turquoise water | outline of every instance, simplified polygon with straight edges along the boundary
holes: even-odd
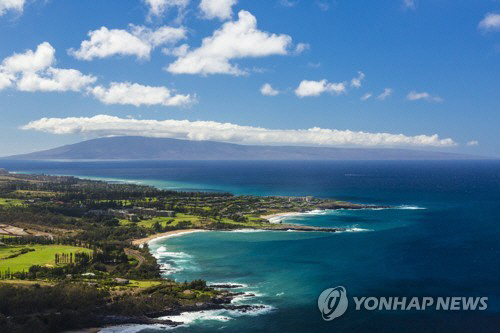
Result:
[[[126,181],[138,181],[164,188],[200,189],[259,195],[312,195],[320,197],[333,197],[362,203],[395,205],[399,209],[326,212],[320,215],[304,215],[287,219],[288,223],[351,228],[353,232],[331,234],[296,232],[204,232],[157,240],[149,246],[162,265],[165,275],[181,281],[202,278],[210,282],[230,282],[245,285],[239,290],[256,295],[239,301],[248,304],[265,304],[266,309],[248,314],[220,311],[186,315],[181,318],[190,325],[174,329],[178,332],[472,332],[498,332],[500,328],[500,167],[499,161],[431,162],[100,162],[96,163],[28,162],[1,161],[0,166],[19,171],[110,178]],[[488,309],[484,311],[355,311],[351,305],[345,314],[331,322],[323,321],[317,307],[317,298],[325,288],[345,286],[349,296],[488,296]],[[161,328],[145,327],[129,327],[116,330],[155,332]]]

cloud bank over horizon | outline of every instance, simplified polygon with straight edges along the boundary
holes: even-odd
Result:
[[[62,135],[67,134],[85,134],[100,137],[117,135],[185,139],[198,141],[209,140],[245,144],[250,144],[324,146],[402,147],[452,147],[458,145],[452,138],[441,139],[437,134],[409,136],[403,134],[381,133],[373,133],[357,131],[330,129],[315,127],[307,129],[272,129],[211,121],[167,120],[154,120],[122,118],[106,115],[97,115],[92,117],[43,118],[28,123],[20,128],[24,130],[33,130]]]

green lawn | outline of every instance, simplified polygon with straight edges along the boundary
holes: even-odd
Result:
[[[23,205],[23,201],[19,199],[18,199],[0,198],[0,206],[18,206]]]
[[[137,223],[139,225],[148,228],[152,228],[155,223],[158,222],[163,226],[166,226],[168,221],[174,220],[168,226],[177,226],[179,222],[184,221],[188,221],[195,226],[197,225],[201,225],[201,221],[202,217],[198,216],[191,215],[179,213],[177,213],[175,218],[173,217],[156,217],[149,220],[143,220]]]
[[[55,284],[53,283],[48,281],[40,280],[0,280],[0,284],[19,285],[25,286],[29,285],[33,285],[50,286]]]
[[[160,285],[160,284],[165,282],[166,281],[147,280],[129,280],[130,284],[125,286],[135,288],[148,288],[154,286]]]
[[[32,265],[49,266],[55,266],[54,258],[56,253],[62,254],[63,253],[67,254],[71,253],[82,252],[92,253],[92,250],[78,247],[61,245],[28,245],[26,246],[17,246],[4,248],[0,248],[0,271],[4,272],[9,268],[11,272],[19,272],[23,270],[27,271]],[[35,249],[35,251],[22,254],[14,258],[4,259],[6,257],[19,252],[22,248],[30,248]]]

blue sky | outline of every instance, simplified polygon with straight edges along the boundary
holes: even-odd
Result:
[[[288,144],[363,147],[404,147],[500,156],[499,105],[500,97],[500,1],[450,0],[379,1],[287,0],[250,1],[246,0],[23,0],[0,0],[0,142],[0,155],[28,152],[101,136],[116,135],[140,135],[198,140],[206,139],[247,144]]]

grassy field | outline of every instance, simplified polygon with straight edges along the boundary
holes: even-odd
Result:
[[[129,280],[130,284],[126,286],[130,288],[148,288],[154,286],[160,285],[160,284],[165,282],[166,281],[147,280]]]
[[[23,205],[23,201],[19,199],[18,199],[0,198],[0,206],[18,206]]]
[[[55,192],[45,191],[23,190],[16,190],[15,193],[23,195],[23,197],[36,197],[34,198],[43,197],[53,197],[59,193]]]
[[[216,220],[212,218],[206,218],[198,216],[179,213],[178,212],[175,218],[169,217],[157,217],[147,220],[143,220],[137,223],[140,226],[148,228],[153,228],[154,224],[158,222],[164,227],[167,225],[174,227],[178,226],[180,222],[187,221],[191,223],[190,228],[202,228],[209,223],[216,222]],[[247,215],[248,221],[246,222],[237,222],[227,218],[223,218],[221,222],[234,225],[239,228],[252,227],[258,228],[267,222],[260,217],[251,215]],[[128,225],[133,223],[125,219],[121,219],[120,222],[121,225]]]
[[[18,285],[25,286],[33,285],[48,286],[54,285],[54,283],[48,281],[38,280],[0,280],[0,284]]]
[[[68,253],[84,252],[91,253],[91,250],[84,248],[60,245],[32,245],[28,246],[19,246],[0,248],[0,271],[5,272],[8,268],[12,273],[24,270],[27,271],[32,265],[49,266],[55,266],[54,258],[56,253],[62,254],[63,253],[70,254]],[[22,254],[14,258],[5,259],[6,257],[18,253],[24,248],[36,249],[35,251]]]
[[[155,223],[158,222],[163,226],[166,226],[168,221],[173,221],[168,224],[170,226],[177,226],[180,222],[184,221],[188,221],[195,226],[201,226],[202,222],[201,223],[202,217],[191,215],[179,213],[174,217],[157,217],[147,220],[142,220],[136,224],[140,226],[148,228],[152,228]],[[122,225],[127,225],[133,223],[129,221],[121,218],[120,223]]]

